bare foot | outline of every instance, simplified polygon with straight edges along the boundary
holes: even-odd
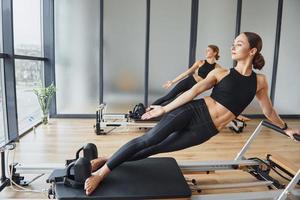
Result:
[[[99,157],[90,161],[91,163],[92,168],[92,172],[96,171],[98,169],[104,165],[107,161],[107,158],[103,157]]]
[[[91,176],[87,179],[86,179],[85,183],[84,188],[86,191],[86,195],[90,195],[98,186],[103,179],[103,177],[98,175],[93,175]]]

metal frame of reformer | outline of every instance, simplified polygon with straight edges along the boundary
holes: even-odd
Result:
[[[140,122],[130,118],[129,114],[115,113],[105,113],[107,106],[104,102],[97,107],[96,114],[96,123],[94,126],[96,135],[105,135],[109,132],[118,127],[129,127],[143,129],[153,128],[156,124],[158,122],[150,121],[146,121]],[[113,129],[106,132],[103,128],[111,128]]]
[[[182,172],[186,174],[195,173],[206,173],[215,171],[220,170],[235,170],[239,169],[243,170],[247,167],[258,166],[262,163],[254,160],[247,160],[244,156],[249,147],[256,137],[260,132],[262,125],[277,131],[283,133],[283,131],[278,130],[278,127],[266,121],[261,121],[255,130],[237,155],[234,160],[227,160],[205,161],[207,162],[199,161],[187,161],[189,162],[182,161],[178,161],[178,164]],[[300,179],[300,168],[289,183],[284,189],[280,189],[268,191],[260,192],[247,192],[229,193],[202,195],[200,194],[192,195],[191,199],[208,200],[215,200],[219,199],[226,200],[265,200],[269,199],[284,200],[290,193],[296,197],[300,197],[300,189],[294,189],[296,185]],[[257,186],[272,186],[272,181],[267,180],[263,181],[258,181],[246,183],[217,184],[207,185],[198,185],[190,186],[192,190],[218,189],[233,188],[241,188]],[[18,173],[28,174],[45,173],[53,171],[55,169],[63,169],[65,166],[62,164],[26,165],[17,164],[19,165],[14,166]],[[186,178],[187,183],[192,182],[192,179]]]
[[[253,160],[247,160],[244,156],[249,147],[259,133],[263,125],[264,126],[270,128],[280,133],[284,134],[282,130],[280,130],[274,125],[264,120],[260,122],[260,123],[252,134],[246,142],[240,151],[237,155],[234,160],[222,160],[202,162],[177,162],[183,173],[206,173],[213,172],[219,170],[233,170],[240,169],[245,170],[245,167],[257,166],[261,163]],[[258,200],[262,200],[271,199],[282,200],[286,199],[289,194],[291,194],[300,199],[300,189],[294,189],[296,185],[300,179],[300,168],[289,183],[284,189],[280,189],[268,191],[260,192],[247,192],[219,194],[200,195],[193,195],[192,199],[211,200],[223,199],[224,200],[251,200],[249,199]],[[191,189],[195,191],[199,191],[207,189],[219,189],[240,188],[251,187],[264,186],[271,187],[274,182],[267,180],[264,181],[260,181],[245,183],[216,184],[208,185],[197,185],[191,186]],[[187,182],[192,182],[197,181],[187,178]]]
[[[129,127],[141,129],[147,129],[152,128],[158,123],[155,121],[139,121],[129,118],[129,114],[117,113],[106,113],[107,106],[104,102],[97,107],[96,112],[96,124],[94,125],[95,133],[98,135],[105,135],[113,130],[118,127]],[[229,129],[237,133],[241,133],[242,132],[244,127],[245,127],[245,122],[242,121],[237,119],[235,122],[231,121],[227,126]],[[112,129],[106,132],[103,128],[112,128]]]

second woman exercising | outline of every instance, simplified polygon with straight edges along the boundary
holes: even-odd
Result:
[[[216,63],[216,60],[218,60],[220,56],[219,55],[219,48],[215,45],[208,45],[207,49],[206,50],[206,60],[199,60],[194,63],[193,66],[178,76],[173,80],[172,81],[168,81],[162,86],[166,89],[170,88],[171,86],[175,85],[175,86],[169,93],[153,102],[152,105],[165,105],[176,98],[177,96],[193,87],[196,83],[206,78],[207,74],[211,71],[216,68],[220,68],[220,65]]]

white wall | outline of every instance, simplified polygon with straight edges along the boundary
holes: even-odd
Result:
[[[300,68],[299,63],[300,31],[299,21],[300,17],[300,0],[285,0],[283,6],[283,10],[281,30],[280,48],[279,52],[277,78],[275,92],[274,106],[278,110],[279,114],[287,114],[291,115],[293,114],[300,115]]]
[[[100,5],[98,0],[88,0],[90,1],[75,0],[71,1],[67,0],[54,1],[55,5],[55,62],[56,84],[57,90],[56,94],[57,100],[57,114],[91,114],[95,112],[99,97],[99,40],[100,36],[99,33]]]
[[[262,70],[258,70],[255,72],[266,74],[268,81],[271,89],[271,83],[273,67],[273,62],[275,42],[275,38],[276,28],[278,1],[276,0],[263,0],[265,1],[257,0],[243,0],[242,5],[241,30],[241,32],[246,31],[254,32],[258,33],[261,37],[263,42],[263,47],[261,53],[264,57],[265,61],[265,65]],[[262,114],[262,112],[257,100],[256,101],[256,97],[242,114]],[[270,95],[270,88],[269,93]]]
[[[151,0],[150,19],[150,23],[149,70],[149,105],[158,98],[170,91],[162,88],[162,84],[168,80],[172,80],[181,73],[188,69],[189,55],[190,25],[191,11],[191,0]]]

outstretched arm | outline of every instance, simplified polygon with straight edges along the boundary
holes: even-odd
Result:
[[[189,69],[179,75],[174,79],[171,81],[167,81],[163,86],[164,88],[168,88],[173,85],[185,78],[189,75],[193,73],[199,66],[199,65],[203,65],[204,62],[200,61],[196,61]]]
[[[268,84],[265,76],[261,75],[259,75],[258,80],[258,86],[259,88],[256,94],[256,96],[258,100],[263,112],[267,119],[268,119],[273,123],[279,127],[283,129],[286,128],[286,123],[282,120],[273,107],[270,99],[268,95]],[[284,131],[292,138],[293,138],[293,134],[297,133],[298,134],[299,134],[299,130],[297,129],[288,128]]]
[[[164,112],[169,112],[191,101],[200,94],[205,91],[211,88],[216,84],[217,80],[216,76],[215,76],[218,71],[219,70],[213,70],[208,74],[206,78],[196,84],[189,90],[180,95],[180,96],[170,103],[163,107],[163,109],[166,111]]]
[[[161,106],[149,106],[154,109],[147,112],[142,116],[142,119],[149,119],[155,117],[157,117],[163,114],[171,111],[191,101],[197,96],[201,93],[213,87],[217,82],[217,77],[216,75],[223,69],[217,69],[213,70],[208,74],[206,78],[196,84],[189,90],[185,92],[175,99],[175,100],[163,107]]]

